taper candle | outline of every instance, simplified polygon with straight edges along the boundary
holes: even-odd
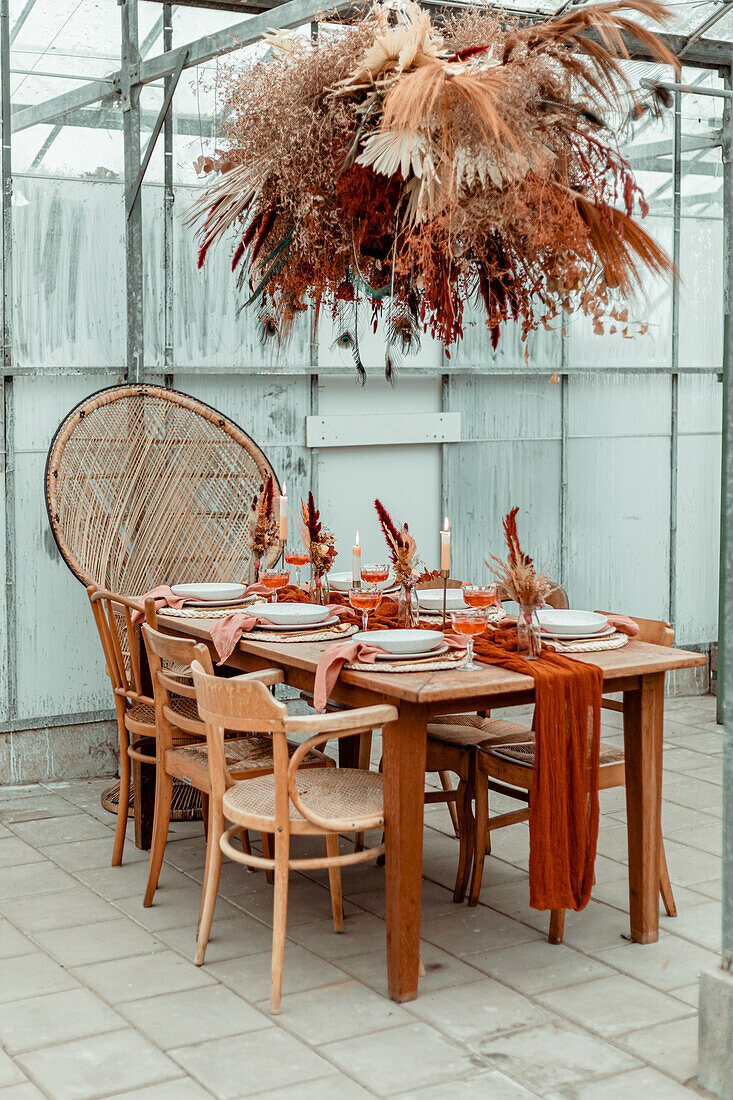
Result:
[[[287,515],[288,499],[286,493],[286,485],[284,482],[279,504],[279,539],[284,543],[287,539]]]
[[[441,545],[440,567],[441,571],[450,572],[450,540],[449,521],[446,515],[443,529],[440,533]]]
[[[354,586],[360,586],[361,582],[361,548],[359,540],[359,533],[357,529],[355,536],[355,541],[353,546],[352,569],[352,579]]]

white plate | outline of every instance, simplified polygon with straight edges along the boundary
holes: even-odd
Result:
[[[173,594],[177,597],[195,599],[207,602],[223,602],[240,599],[246,593],[246,585],[234,583],[196,583],[194,584],[177,584],[171,586]]]
[[[589,635],[597,633],[605,629],[609,625],[606,616],[594,612],[545,608],[536,612],[542,630],[552,632],[566,636],[577,635]]]
[[[429,630],[405,629],[406,630],[361,631],[351,637],[353,641],[362,642],[375,646],[386,651],[392,655],[401,654],[413,656],[424,655],[432,652],[445,642],[442,632]]]
[[[258,630],[288,632],[300,632],[311,631],[315,632],[338,623],[339,619],[337,615],[333,615],[321,622],[305,624],[288,624],[258,623],[254,629]]]
[[[347,593],[353,586],[353,575],[350,570],[349,572],[337,572],[328,574],[328,582],[330,588],[341,593]],[[393,582],[392,578],[388,577],[385,581],[379,583],[377,586],[384,592]]]
[[[251,606],[252,613],[260,616],[279,626],[291,625],[298,626],[317,624],[322,624],[332,613],[329,608],[313,604],[277,603],[269,604],[262,602]]]
[[[423,652],[397,653],[376,654],[374,659],[385,661],[426,659],[424,658],[431,657],[447,652],[449,648],[446,642],[427,653]]]
[[[592,640],[598,638],[604,638],[616,633],[616,627],[609,626],[602,630],[586,634],[555,632],[541,631],[541,636],[549,640],[556,638],[559,640],[568,641]]]
[[[418,590],[418,596],[419,606],[427,611],[442,612],[443,608],[443,589]],[[446,596],[446,611],[467,609],[461,589],[447,589]]]

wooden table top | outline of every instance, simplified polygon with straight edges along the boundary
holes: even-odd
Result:
[[[513,694],[534,691],[533,678],[497,667],[485,665],[477,672],[454,669],[423,673],[360,672],[343,669],[338,680],[383,696],[415,704],[436,705],[442,702],[496,695]],[[602,669],[607,690],[614,691],[613,682],[631,677],[705,665],[707,659],[703,654],[631,640],[627,645],[620,649],[573,655],[573,659],[594,664]],[[278,643],[249,639],[245,633],[239,644],[240,650],[283,667],[297,669],[314,674],[319,660],[329,643]],[[165,611],[159,611],[158,618],[160,626],[171,632],[209,642],[211,628],[217,620],[164,615]]]

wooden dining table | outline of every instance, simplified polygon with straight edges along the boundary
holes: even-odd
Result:
[[[534,700],[533,678],[488,665],[477,671],[457,669],[430,672],[394,673],[343,669],[330,697],[350,707],[386,703],[398,708],[399,719],[383,729],[383,762],[386,835],[385,875],[388,985],[391,999],[402,1003],[416,998],[418,985],[424,795],[427,725],[431,716],[532,704]],[[705,664],[702,654],[630,640],[624,648],[585,654],[574,654],[572,658],[593,663],[603,670],[603,694],[622,693],[628,841],[630,938],[644,945],[658,940],[664,690],[665,672]],[[252,639],[245,634],[226,664],[244,672],[273,666],[282,669],[287,685],[312,693],[317,664],[328,643],[286,643]],[[193,637],[207,643],[215,654],[210,632],[215,620],[172,616],[158,612],[159,628],[169,633]],[[341,766],[358,766],[358,743],[340,742]]]

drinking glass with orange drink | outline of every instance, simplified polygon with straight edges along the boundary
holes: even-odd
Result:
[[[286,550],[284,556],[284,561],[288,564],[296,567],[296,586],[301,587],[301,568],[309,562],[310,558],[308,553],[303,550]]]
[[[362,628],[365,632],[368,628],[368,612],[377,610],[382,601],[382,591],[375,585],[363,585],[359,589],[353,588],[349,590],[349,603],[354,610],[362,612]]]
[[[497,600],[498,586],[495,582],[485,585],[477,585],[468,583],[464,583],[461,589],[464,601],[469,607],[478,608],[483,608],[494,605],[498,602]]]
[[[451,612],[452,625],[455,632],[467,638],[467,662],[463,667],[472,670],[477,670],[481,667],[474,662],[474,637],[484,632],[487,625],[485,614],[482,608],[470,607],[466,610],[456,611]]]
[[[268,598],[268,602],[277,602],[277,592],[289,583],[290,570],[277,567],[273,569],[264,570],[260,576],[260,582],[272,592],[272,596]]]
[[[389,566],[386,564],[371,564],[367,565],[363,565],[361,569],[361,579],[368,584],[374,585],[379,584],[387,580],[389,576]]]

